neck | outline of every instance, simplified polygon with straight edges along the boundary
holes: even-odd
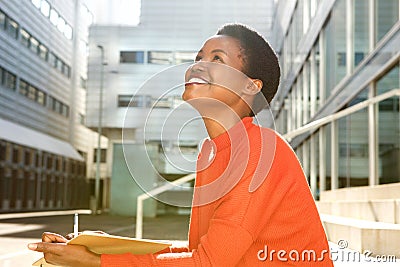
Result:
[[[244,116],[239,116],[238,114],[230,112],[229,114],[221,114],[220,116],[211,118],[212,117],[203,117],[203,120],[209,136],[212,139],[224,133],[231,128],[236,124],[242,119],[246,116],[242,115]]]

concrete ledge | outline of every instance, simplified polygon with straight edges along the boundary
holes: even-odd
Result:
[[[349,248],[360,252],[369,251],[373,253],[373,255],[395,255],[396,257],[400,257],[400,225],[388,223],[354,219],[330,215],[325,214],[321,214],[321,218],[329,241],[336,243],[340,240],[345,240],[347,243]]]
[[[324,214],[328,214],[336,216],[348,217],[350,218],[364,220],[389,223],[400,224],[400,199],[377,199],[379,200],[361,201],[318,201],[316,202],[319,212]]]
[[[400,183],[389,184],[372,186],[353,187],[349,188],[343,188],[334,190],[326,191],[321,192],[320,197],[320,201],[334,201],[338,200],[355,201],[364,201],[382,199],[400,199]]]

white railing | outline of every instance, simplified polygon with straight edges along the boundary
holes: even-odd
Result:
[[[143,202],[147,199],[169,190],[177,186],[185,183],[195,179],[195,175],[196,174],[192,173],[181,178],[173,181],[174,182],[169,182],[159,187],[153,189],[148,192],[142,194],[137,197],[137,206],[136,227],[136,233],[135,237],[138,238],[142,238],[143,230]]]
[[[335,113],[314,121],[302,126],[297,129],[283,135],[284,139],[290,140],[297,136],[307,132],[312,131],[324,125],[332,122],[356,112],[368,107],[370,105],[372,105],[395,96],[400,96],[400,89],[394,89],[392,90],[374,97],[368,99],[355,105]]]
[[[312,131],[324,125],[332,122],[368,107],[370,105],[372,105],[395,96],[400,96],[400,89],[394,89],[390,91],[368,99],[362,102],[338,112],[307,124],[295,130],[285,134],[282,136],[286,139],[289,140],[299,135],[307,132]],[[136,228],[136,238],[142,238],[143,228],[143,204],[144,200],[173,188],[175,186],[180,185],[195,179],[195,174],[190,174],[183,177],[172,182],[167,183],[159,187],[153,189],[146,193],[141,194],[137,198],[137,205]]]

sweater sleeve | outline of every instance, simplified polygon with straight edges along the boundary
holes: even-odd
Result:
[[[130,254],[112,255],[103,254],[101,257],[101,267],[127,266],[183,266],[233,266],[237,263],[253,241],[250,234],[244,229],[235,223],[228,220],[217,219],[213,219],[207,234],[201,238],[200,244],[197,249],[191,252],[173,253],[134,255]]]

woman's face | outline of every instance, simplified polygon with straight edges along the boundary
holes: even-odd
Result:
[[[244,67],[243,58],[243,52],[240,46],[240,42],[236,39],[232,37],[221,35],[217,35],[208,39],[198,53],[194,64],[188,68],[185,74],[185,90],[182,97],[185,101],[197,99],[209,99],[230,106],[240,99],[240,91],[243,86],[249,82],[248,77],[242,73]]]

